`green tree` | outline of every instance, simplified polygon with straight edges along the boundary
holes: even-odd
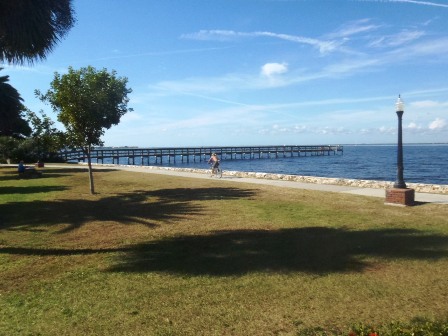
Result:
[[[9,79],[9,76],[0,76],[0,136],[9,136],[20,137],[29,136],[31,133],[31,129],[28,124],[23,118],[24,107],[22,103],[23,100],[17,90],[8,83]]]
[[[81,149],[87,158],[90,184],[90,193],[95,193],[91,163],[91,151],[94,146],[102,145],[101,137],[107,129],[119,123],[121,117],[131,109],[127,109],[128,95],[132,90],[127,88],[127,77],[116,77],[116,71],[108,72],[106,68],[99,71],[90,66],[76,70],[70,67],[67,74],[61,75],[56,72],[54,79],[50,84],[51,88],[44,95],[36,90],[36,94],[43,102],[49,102],[53,109],[58,115],[58,120],[66,127],[66,139],[70,147]]]
[[[34,156],[36,160],[47,161],[60,159],[58,153],[65,145],[65,134],[54,126],[54,121],[49,118],[43,111],[40,111],[40,117],[32,111],[27,109],[26,112],[27,118],[32,128],[31,138],[34,144]]]
[[[16,162],[18,158],[18,153],[17,155],[19,144],[19,140],[15,138],[8,136],[0,136],[0,162],[5,163],[11,163]]]
[[[45,59],[47,54],[52,51],[57,42],[64,37],[74,24],[75,20],[71,4],[72,0],[0,0],[0,61],[21,64],[26,60],[32,62],[36,59]]]

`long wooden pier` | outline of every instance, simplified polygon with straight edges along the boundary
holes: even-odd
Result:
[[[282,146],[247,146],[205,147],[188,147],[170,148],[166,147],[154,148],[132,148],[128,147],[120,148],[99,147],[92,150],[91,155],[92,162],[103,163],[105,159],[113,164],[144,165],[183,162],[196,162],[207,161],[212,153],[216,153],[222,160],[251,159],[260,159],[311,156],[319,156],[343,154],[343,146],[339,145],[322,145],[308,146],[284,145]],[[59,153],[64,160],[70,162],[76,161],[83,162],[87,160],[86,156],[79,150],[66,150]]]

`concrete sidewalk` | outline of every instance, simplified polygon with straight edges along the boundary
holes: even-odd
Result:
[[[308,190],[324,191],[328,192],[343,193],[358,195],[385,198],[385,189],[373,188],[362,188],[349,186],[322,184],[306,183],[291,181],[251,178],[240,177],[223,175],[219,180],[243,183],[260,184],[281,187],[294,188]],[[174,170],[159,169],[155,168],[148,169],[144,167],[132,166],[114,166],[114,168],[124,170],[166,175],[178,176],[191,178],[212,179],[208,173],[197,173]],[[444,204],[448,204],[448,195],[443,194],[415,192],[415,202]],[[214,177],[213,179],[218,179]]]

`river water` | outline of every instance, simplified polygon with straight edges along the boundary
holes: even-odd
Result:
[[[397,177],[397,145],[345,145],[343,154],[324,156],[310,156],[264,159],[250,159],[222,160],[222,169],[236,171],[273,173],[325,177],[386,181],[395,181]],[[448,144],[424,144],[410,145],[404,144],[403,149],[404,175],[405,182],[432,184],[448,184]],[[160,166],[165,166],[189,168],[208,168],[207,162],[199,162],[181,163],[178,159],[176,163],[165,163]],[[127,164],[125,161],[119,163]]]

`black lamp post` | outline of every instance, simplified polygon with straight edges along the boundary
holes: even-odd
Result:
[[[402,133],[402,118],[404,111],[404,104],[401,99],[400,94],[396,103],[396,111],[398,118],[398,135],[397,158],[397,180],[394,185],[394,188],[402,189],[406,189],[407,187],[404,181],[403,174],[404,169],[403,164],[403,156]]]

